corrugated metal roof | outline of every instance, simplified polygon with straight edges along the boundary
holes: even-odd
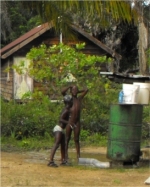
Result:
[[[128,79],[132,80],[136,81],[134,80],[143,81],[150,81],[150,75],[142,75],[128,74],[113,72],[100,72],[100,75],[105,75],[106,76],[111,80],[113,80],[116,76],[119,80],[120,79],[122,78],[125,84],[126,80],[130,80]]]
[[[52,23],[45,23],[43,24],[38,26],[34,28],[20,37],[15,40],[1,49],[0,52],[0,56],[1,56],[6,52],[22,42],[26,40],[35,34],[39,32],[43,29],[45,28],[49,28],[51,24]]]
[[[0,55],[1,59],[5,59],[12,54],[21,48],[26,45],[33,40],[38,37],[42,34],[48,30],[53,27],[53,23],[51,22],[49,23],[45,23],[41,25],[36,27],[23,35],[9,44],[5,46],[5,47],[0,50]],[[76,31],[87,38],[99,47],[105,51],[109,54],[110,54],[114,57],[118,59],[122,58],[121,57],[121,55],[114,51],[97,39],[86,32],[82,29],[77,26],[73,25],[71,25],[72,29]]]

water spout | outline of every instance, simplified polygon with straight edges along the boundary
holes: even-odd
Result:
[[[79,158],[79,163],[78,161],[79,165],[87,165],[96,167],[101,168],[110,168],[110,162],[102,162],[96,159],[90,158]]]

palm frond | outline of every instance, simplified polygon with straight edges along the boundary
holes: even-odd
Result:
[[[99,27],[99,29],[102,29],[110,24],[111,25],[113,21],[118,22],[120,19],[129,23],[134,19],[134,23],[137,23],[138,16],[136,11],[135,10],[131,8],[130,1],[122,1],[118,0],[114,1],[104,1],[100,0],[94,1],[82,1],[74,0],[52,1],[48,0],[50,1],[32,1],[28,2],[24,1],[23,2],[27,6],[35,8],[39,13],[43,21],[44,22],[53,20],[54,25],[57,32],[60,32],[60,30],[65,34],[70,35],[69,29],[71,29],[69,25],[75,22],[77,23],[82,22],[83,22],[83,26],[86,22],[87,23],[92,27]]]

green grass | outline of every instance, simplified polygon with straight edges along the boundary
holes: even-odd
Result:
[[[24,138],[21,140],[16,140],[15,138],[11,137],[2,137],[1,140],[1,148],[2,152],[4,149],[5,151],[10,150],[33,150],[48,149],[52,147],[54,140],[53,138],[48,139],[40,137],[28,138],[29,139],[25,138]]]
[[[1,139],[1,150],[3,151],[16,150],[14,151],[21,150],[34,150],[49,149],[53,146],[54,142],[54,137],[52,137],[46,134],[44,137],[37,136],[28,138],[24,138],[20,140],[17,140],[13,134],[12,132],[11,136],[7,137],[2,136]],[[98,147],[107,147],[107,136],[103,136],[97,133],[86,137],[80,141],[81,148],[82,147],[87,147],[91,146]],[[74,148],[75,146],[73,138],[73,133],[70,141],[69,144],[69,146],[70,148]],[[141,147],[143,147],[143,145],[148,145],[148,143],[146,141],[142,141],[144,142],[141,142]]]
[[[119,185],[122,183],[120,179],[116,179],[112,182],[114,182],[114,184]]]

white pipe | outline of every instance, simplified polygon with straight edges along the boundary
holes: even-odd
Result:
[[[79,158],[79,163],[78,161],[79,165],[88,165],[100,168],[110,168],[110,162],[103,162],[96,160],[98,159],[88,158]]]
[[[60,34],[60,43],[62,43],[62,31]],[[62,51],[62,49],[60,49],[60,54]]]
[[[60,34],[60,43],[62,43],[62,31]]]
[[[8,70],[7,74],[7,82],[11,81],[10,80],[10,72]],[[8,62],[8,68],[9,70],[10,65],[9,67],[9,60]]]

